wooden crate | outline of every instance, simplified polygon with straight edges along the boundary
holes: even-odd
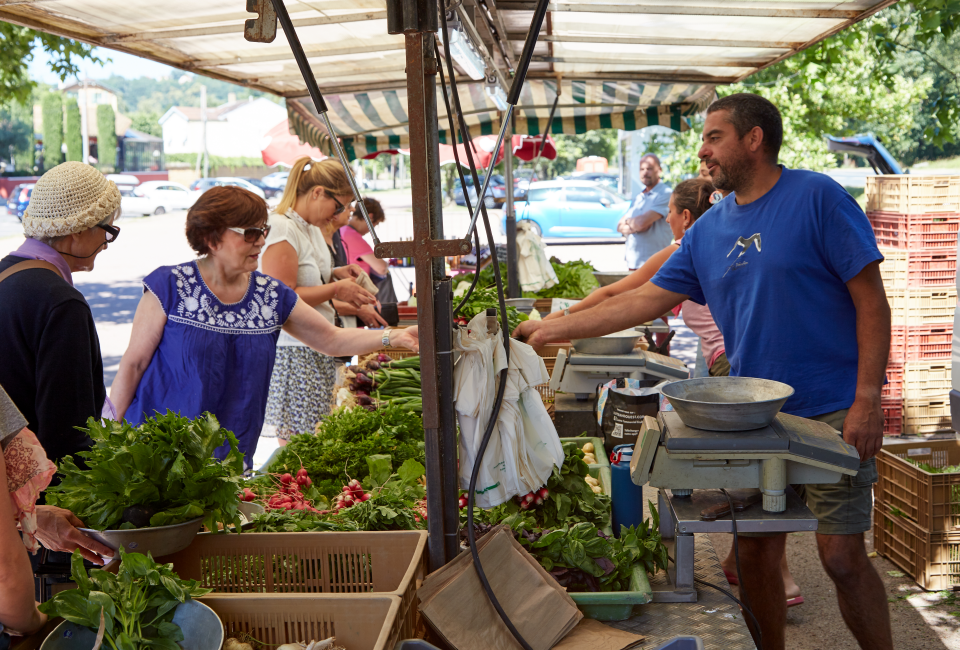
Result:
[[[960,176],[950,175],[878,175],[867,177],[865,186],[866,206],[868,212],[878,211],[908,215],[926,215],[950,213],[960,213]]]
[[[960,532],[960,473],[931,473],[908,461],[911,460],[938,468],[960,465],[960,440],[923,440],[919,441],[901,441],[885,444],[877,456],[878,482],[875,487],[876,498],[897,509],[923,529],[934,532],[955,531]]]
[[[923,588],[929,590],[949,590],[960,586],[960,532],[932,532],[925,530],[912,520],[891,509],[890,505],[877,499],[874,508],[874,545],[878,554],[888,559],[909,575]]]

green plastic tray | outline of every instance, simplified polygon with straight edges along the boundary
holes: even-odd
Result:
[[[593,443],[598,463],[590,467],[610,467],[609,459],[604,450],[603,442],[602,438],[581,436],[582,437],[569,437],[559,438],[561,444],[569,442],[576,442],[581,449],[588,442]]]
[[[631,578],[630,590],[623,592],[582,592],[569,594],[583,614],[588,618],[603,621],[620,621],[629,619],[633,614],[634,606],[648,603],[652,601],[652,591],[647,574],[642,565],[638,564],[633,567]]]

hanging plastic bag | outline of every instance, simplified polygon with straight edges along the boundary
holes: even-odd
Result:
[[[563,461],[563,452],[555,429],[535,387],[549,378],[542,360],[528,345],[511,340],[511,356],[504,396],[496,423],[480,466],[474,503],[483,508],[494,507],[518,495],[525,494],[545,484],[555,465],[559,467]],[[460,459],[459,472],[461,489],[467,489],[483,435],[492,413],[498,385],[498,375],[507,366],[502,331],[488,332],[486,314],[480,313],[471,320],[466,330],[461,328],[455,339],[455,347],[462,352],[454,372],[456,408],[460,427]]]
[[[521,220],[517,222],[518,277],[523,292],[535,292],[552,287],[558,283],[558,278],[546,254],[545,247],[539,235],[534,232],[529,221]]]

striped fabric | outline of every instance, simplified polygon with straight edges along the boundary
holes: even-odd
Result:
[[[574,81],[563,80],[560,89],[560,98],[550,130],[551,134],[580,134],[597,129],[612,128],[630,131],[658,124],[679,131],[688,129],[687,116],[702,110],[713,95],[713,87],[709,85]],[[329,117],[350,159],[368,157],[378,152],[409,147],[406,89],[326,96]],[[525,83],[516,114],[516,134],[539,135],[546,126],[557,89],[557,82],[552,80],[533,80]],[[500,123],[500,115],[481,83],[459,83],[460,101],[472,136],[497,134]],[[287,99],[290,130],[303,142],[317,147],[331,156],[330,142],[309,97]],[[438,88],[439,138],[441,143],[450,144],[453,138],[447,129],[448,123],[440,87]]]

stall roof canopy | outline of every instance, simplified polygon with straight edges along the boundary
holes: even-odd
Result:
[[[518,111],[518,133],[540,133],[560,83],[559,120],[550,130],[554,133],[574,133],[601,127],[637,128],[654,123],[677,128],[680,117],[698,109],[711,97],[714,85],[738,81],[888,6],[896,0],[809,1],[803,0],[618,0],[585,0],[551,4],[541,32]],[[159,61],[183,69],[291,98],[305,97],[306,89],[282,32],[269,44],[247,42],[243,36],[247,0],[0,0],[0,19]],[[289,0],[285,1],[322,91],[331,103],[331,120],[357,155],[405,145],[406,121],[404,37],[387,34],[385,0]],[[495,71],[501,86],[508,86],[536,5],[532,0],[463,0],[456,8],[466,34],[475,45],[490,72]],[[465,111],[478,136],[495,127],[496,109],[480,84],[458,74]],[[314,146],[323,143],[309,102],[288,102],[291,127]]]

